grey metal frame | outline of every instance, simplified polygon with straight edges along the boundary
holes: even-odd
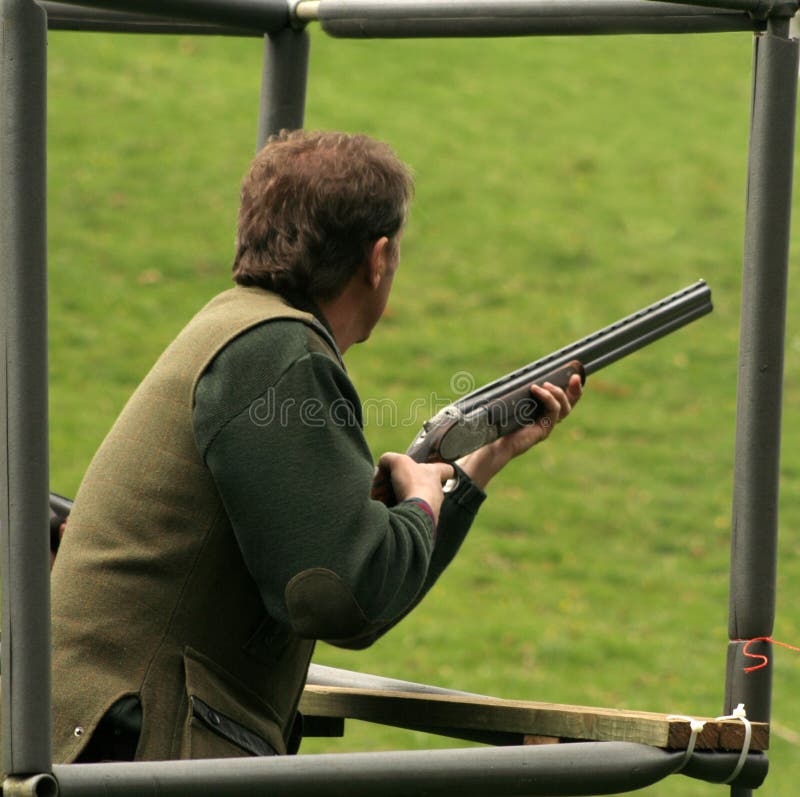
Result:
[[[259,785],[284,795],[398,794],[424,790],[430,794],[594,794],[638,788],[677,771],[714,782],[724,781],[738,757],[725,754],[694,754],[684,767],[683,755],[632,744],[590,743],[557,747],[363,754],[256,760],[55,766],[51,765],[49,592],[47,499],[48,493],[45,122],[47,28],[264,36],[264,76],[257,137],[259,147],[273,131],[302,126],[309,48],[304,23],[317,19],[328,33],[339,36],[485,36],[569,33],[756,31],[742,291],[730,595],[730,642],[727,660],[725,711],[744,701],[751,719],[767,721],[771,710],[771,666],[743,677],[745,641],[770,635],[774,620],[782,381],[799,44],[788,37],[788,20],[797,11],[797,0],[697,0],[691,3],[629,0],[259,0],[85,0],[64,3],[0,0],[2,87],[0,91],[0,291],[0,433],[7,443],[0,463],[0,577],[2,581],[2,709],[4,793],[37,795],[150,794],[251,794]],[[752,793],[766,775],[766,756],[750,755],[731,792],[739,797]],[[312,669],[310,678],[358,681],[371,677]],[[752,651],[769,651],[767,642]]]
[[[710,8],[702,0],[684,5],[653,0],[543,0],[484,0],[470,3],[429,0],[296,0],[288,5],[293,24],[298,25],[317,20],[328,34],[341,37],[504,36],[575,34],[724,32],[763,29],[760,16],[753,14],[750,7],[759,4],[757,0],[738,8]],[[287,23],[276,9],[260,15],[247,3],[245,9],[232,7],[222,1],[204,3],[203,8],[213,9],[213,16],[187,15],[187,3],[168,2],[163,4],[126,2],[111,4],[89,0],[80,4],[41,0],[40,4],[48,11],[49,28],[56,29],[120,32],[249,35],[257,36],[282,30]]]
[[[43,2],[39,3],[47,13],[47,21],[49,30],[97,31],[123,33],[151,33],[201,35],[262,36],[263,32],[260,28],[234,27],[187,20],[110,10],[102,8],[89,8],[56,2]]]
[[[747,640],[771,635],[774,621],[777,556],[779,472],[786,304],[798,66],[798,41],[788,39],[788,19],[771,19],[768,33],[755,40],[754,66],[743,267],[732,526],[729,619],[729,643],[726,677],[726,711],[743,701],[752,719],[770,721],[772,667],[746,674],[743,650]],[[758,643],[751,652],[771,652],[769,643]],[[750,791],[733,789],[732,793],[743,797]]]
[[[264,63],[258,125],[257,150],[262,147],[270,135],[277,133],[282,129],[298,129],[303,128],[310,43],[309,35],[306,30],[288,28],[265,37]]]
[[[107,16],[115,12],[137,15],[151,16],[157,19],[168,19],[238,28],[252,29],[261,33],[278,32],[290,23],[290,6],[287,0],[79,0],[79,2],[56,3],[55,6],[75,6],[75,19],[81,16],[89,18],[100,13]]]
[[[449,0],[321,0],[317,2],[300,2],[296,9],[297,16],[303,20],[318,19],[324,31],[332,36],[351,38],[458,37],[471,36],[518,36],[568,34],[665,33],[713,32],[755,30],[760,23],[744,10],[705,7],[701,4],[684,6],[669,2],[630,0],[488,0],[467,3]]]
[[[54,771],[62,797],[156,797],[185,797],[188,786],[196,797],[216,796],[233,797],[265,793],[282,797],[375,797],[405,797],[416,794],[444,797],[456,794],[460,797],[518,797],[522,795],[569,795],[612,794],[646,787],[682,769],[685,757],[682,751],[670,752],[636,743],[591,742],[558,745],[455,749],[450,750],[292,756],[263,759],[233,759],[115,764],[55,765]],[[704,776],[720,783],[732,770],[738,758],[736,754],[706,754],[709,769]],[[742,782],[757,787],[766,773],[765,756],[752,756]],[[700,755],[691,762],[697,768]],[[685,774],[695,774],[697,770],[687,769]]]
[[[50,768],[50,655],[48,501],[48,423],[46,224],[46,19],[43,10],[28,0],[8,0],[3,3],[0,96],[0,292],[2,304],[2,336],[0,344],[0,399],[5,405],[0,413],[0,426],[6,445],[0,464],[0,513],[3,646],[2,651],[2,680],[3,769],[7,772],[47,773]]]

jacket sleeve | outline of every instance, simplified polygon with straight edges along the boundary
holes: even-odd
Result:
[[[424,594],[456,551],[465,532],[454,531],[451,542],[434,545],[434,531],[429,516],[414,503],[403,503],[390,509],[369,498],[374,466],[362,432],[360,402],[343,368],[324,354],[309,350],[289,362],[279,376],[256,395],[239,396],[237,357],[218,357],[202,378],[196,391],[195,426],[197,442],[218,488],[247,567],[259,589],[267,612],[302,637],[324,639],[347,646],[364,647],[402,617]],[[213,434],[208,434],[208,418],[216,419]]]
[[[478,510],[486,496],[484,492],[471,481],[467,475],[456,466],[457,486],[445,497],[440,514],[435,545],[431,557],[425,581],[415,599],[400,616],[391,621],[363,628],[351,639],[325,640],[337,646],[353,649],[359,649],[367,647],[381,637],[395,625],[419,603],[434,585],[455,556],[466,537]]]

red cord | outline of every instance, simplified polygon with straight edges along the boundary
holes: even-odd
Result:
[[[775,640],[773,638],[763,636],[745,640],[730,640],[736,642],[745,642],[742,652],[744,656],[754,659],[760,659],[760,663],[747,667],[743,670],[748,673],[764,668],[769,662],[768,657],[763,654],[751,653],[748,649],[752,643],[761,641],[771,643],[791,650],[796,652],[800,652],[800,648],[786,643]]]

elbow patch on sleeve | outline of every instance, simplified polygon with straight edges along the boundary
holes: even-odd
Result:
[[[313,568],[301,572],[292,578],[285,588],[285,598],[289,619],[294,632],[303,638],[324,639],[347,639],[361,634],[370,624],[351,590],[337,574],[325,568]]]

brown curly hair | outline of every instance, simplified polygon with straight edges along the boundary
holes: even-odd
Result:
[[[413,193],[413,182],[410,170],[387,145],[367,136],[341,133],[296,131],[271,137],[253,161],[242,185],[233,276],[237,284],[258,286],[286,295],[298,295],[318,300],[335,298],[365,261],[371,246],[383,235],[393,240],[403,227]]]

